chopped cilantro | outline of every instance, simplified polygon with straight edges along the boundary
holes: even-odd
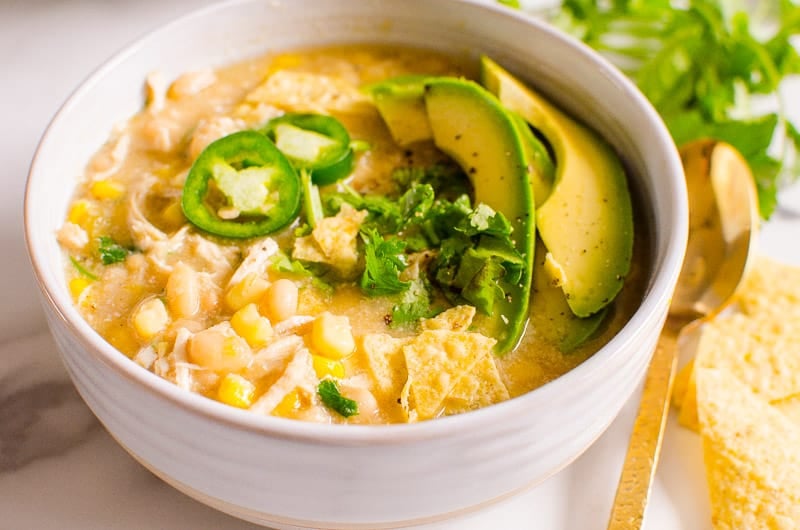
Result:
[[[361,236],[364,243],[365,268],[360,281],[360,286],[365,293],[371,296],[396,294],[408,289],[410,282],[400,280],[399,276],[406,266],[404,251],[406,246],[405,242],[399,239],[392,239],[386,240],[374,229],[361,230]]]
[[[109,265],[120,262],[125,260],[130,251],[117,243],[111,238],[107,236],[101,236],[98,241],[98,250],[101,260],[104,265]]]
[[[347,418],[358,414],[358,403],[351,399],[344,397],[340,392],[337,383],[331,379],[325,379],[319,383],[317,391],[323,403],[329,408],[344,417]]]
[[[391,327],[400,327],[417,322],[421,318],[426,318],[432,316],[436,312],[431,310],[431,301],[429,289],[422,278],[418,278],[410,282],[409,288],[401,295],[399,303],[394,306],[392,310],[391,321]]]

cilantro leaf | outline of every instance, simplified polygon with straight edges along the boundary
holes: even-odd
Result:
[[[348,418],[358,414],[358,402],[343,396],[340,392],[337,383],[331,379],[325,379],[319,383],[317,390],[319,396],[325,406],[336,412],[343,417]]]
[[[431,317],[436,312],[431,309],[431,298],[429,290],[425,282],[422,278],[418,278],[410,282],[410,286],[401,296],[399,303],[392,307],[391,327],[400,327],[417,322],[419,319]]]
[[[406,266],[404,251],[406,246],[405,242],[399,239],[392,239],[386,240],[374,229],[367,228],[361,230],[361,236],[364,243],[365,268],[360,281],[360,286],[365,293],[371,296],[395,294],[402,292],[409,288],[410,282],[400,280],[399,276]]]
[[[98,250],[101,260],[104,265],[109,265],[124,261],[130,252],[130,251],[117,243],[111,238],[107,236],[101,236],[98,241]]]

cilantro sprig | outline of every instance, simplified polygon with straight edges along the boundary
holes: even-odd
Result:
[[[336,412],[343,417],[348,418],[358,414],[358,403],[355,401],[342,395],[336,382],[331,379],[324,379],[319,383],[317,391],[320,398],[325,406]]]
[[[103,236],[98,239],[98,252],[101,260],[104,265],[111,265],[125,260],[129,254],[130,250],[120,245],[113,239],[107,236]]]
[[[732,8],[732,3],[719,0],[690,0],[686,3],[634,0],[565,0],[553,22],[602,53],[631,77],[660,113],[678,146],[696,139],[709,137],[730,143],[745,157],[754,173],[762,216],[768,218],[776,209],[778,188],[783,180],[797,177],[800,170],[792,155],[800,150],[800,135],[786,117],[778,88],[784,76],[800,73],[800,56],[790,40],[800,34],[800,7],[789,0],[759,3],[761,11],[767,5],[778,6],[769,15],[774,25],[765,37],[759,23],[760,12],[748,13]],[[753,110],[759,98],[773,97],[777,103],[777,111],[759,115]]]

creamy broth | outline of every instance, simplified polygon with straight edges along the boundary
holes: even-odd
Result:
[[[471,76],[472,71],[450,58],[425,51],[400,48],[355,46],[308,50],[262,57],[220,69],[187,73],[167,84],[154,74],[147,81],[147,101],[144,110],[119,127],[89,163],[58,237],[69,259],[65,271],[73,297],[83,316],[107,341],[137,363],[188,390],[260,413],[321,422],[396,423],[460,412],[531,391],[580,364],[619,331],[640,302],[644,287],[647,257],[639,221],[631,271],[598,335],[566,355],[530,324],[517,349],[481,362],[500,376],[492,391],[473,403],[460,404],[446,400],[433,414],[413,411],[406,384],[388,392],[366,351],[365,341],[400,345],[418,336],[419,326],[390,326],[394,297],[365,297],[356,278],[327,287],[309,277],[278,270],[273,262],[259,269],[247,288],[231,282],[252,250],[253,240],[232,240],[206,234],[187,223],[180,206],[186,176],[200,152],[214,140],[239,130],[256,129],[285,112],[314,112],[336,116],[354,140],[367,142],[369,148],[356,154],[355,168],[347,184],[362,194],[396,194],[392,171],[403,166],[427,167],[447,158],[429,143],[400,147],[394,142],[382,119],[358,87],[403,74]],[[341,358],[320,354],[314,325],[320,314],[346,318],[356,351]],[[266,318],[270,329],[263,340],[248,341],[230,329],[232,316],[251,302],[258,308],[257,318]],[[345,418],[321,404],[317,384],[328,377],[337,380],[342,395],[357,402],[360,414]],[[280,279],[289,280],[297,290],[297,304],[288,320],[276,318],[263,294]],[[288,72],[287,79],[300,79],[306,75],[333,81],[319,89],[275,83],[265,96],[265,81]],[[230,341],[216,343],[224,352],[202,354],[199,337],[216,325]],[[290,253],[298,238],[298,221],[268,238]],[[469,348],[478,333],[452,328]],[[428,332],[449,341],[446,330]],[[226,357],[202,365],[209,355]],[[314,89],[328,99],[315,99]],[[385,364],[396,370],[396,359]],[[445,300],[435,299],[441,309]]]

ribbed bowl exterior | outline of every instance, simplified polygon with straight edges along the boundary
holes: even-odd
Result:
[[[175,486],[202,501],[244,519],[281,528],[390,528],[451,516],[518,492],[545,479],[579,456],[609,425],[640,381],[653,350],[680,267],[686,235],[686,199],[679,159],[665,128],[644,98],[618,73],[586,48],[523,16],[498,7],[457,0],[297,0],[291,1],[241,0],[199,11],[145,37],[103,66],[69,99],[46,133],[33,163],[26,193],[26,237],[50,326],[65,364],[79,392],[109,432],[139,461]],[[648,222],[652,259],[648,289],[641,307],[626,327],[603,349],[570,373],[522,397],[472,413],[415,425],[371,427],[315,425],[252,415],[182,391],[135,365],[104,342],[83,320],[72,305],[63,275],[63,256],[53,236],[63,220],[75,180],[89,156],[102,144],[113,124],[135,113],[141,104],[140,86],[147,72],[158,68],[169,77],[188,69],[220,64],[275,49],[349,42],[375,42],[435,47],[468,57],[487,52],[602,133],[622,155],[630,171],[643,218]]]

